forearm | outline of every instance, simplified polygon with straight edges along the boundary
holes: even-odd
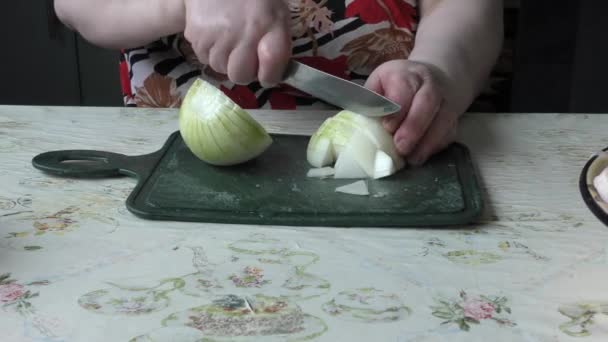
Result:
[[[156,40],[161,37],[183,31],[185,19],[183,0],[55,0],[55,9],[59,18],[64,24],[80,33],[84,38],[92,43],[103,47],[115,49],[137,47]]]
[[[421,19],[416,37],[415,46],[408,59],[428,64],[439,69],[443,77],[454,106],[459,110],[464,111],[470,104],[483,88],[501,50],[503,39],[503,5],[501,0],[422,0],[421,5]]]

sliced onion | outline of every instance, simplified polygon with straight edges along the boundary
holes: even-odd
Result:
[[[369,195],[369,193],[367,185],[364,180],[360,180],[353,183],[352,183],[342,186],[336,188],[334,191],[348,194],[365,196]]]
[[[373,178],[376,179],[386,177],[391,175],[395,173],[398,169],[397,165],[394,163],[392,158],[382,150],[378,150],[375,155],[374,166]]]
[[[186,145],[196,157],[210,164],[223,166],[239,164],[255,158],[264,152],[272,143],[272,139],[263,127],[244,110],[235,103],[218,88],[201,79],[197,79],[193,83],[185,97],[179,111],[179,122],[180,132]]]
[[[350,135],[355,131],[363,132],[376,145],[378,149],[383,151],[392,157],[399,169],[404,166],[404,159],[399,154],[394,144],[392,135],[388,133],[381,123],[380,119],[367,117],[350,111],[342,111],[335,116],[335,119],[340,121],[345,126],[349,124],[352,126]]]
[[[335,178],[365,178],[372,177],[374,172],[374,162],[377,148],[361,131],[356,131],[352,136],[345,148],[339,156],[336,162],[335,167],[336,171]]]
[[[330,167],[324,167],[320,168],[316,168],[310,169],[307,173],[307,177],[320,178],[326,178],[334,175],[336,173],[335,172],[334,168]]]
[[[347,149],[341,153],[339,157],[335,164],[335,171],[334,178],[341,179],[352,179],[367,178],[368,175],[364,169],[360,164],[357,159],[355,151],[352,149]]]
[[[309,156],[308,160],[311,165],[318,168],[333,164],[335,157],[332,146],[331,140],[327,138],[323,137],[318,137],[315,144],[309,144],[308,151]]]
[[[315,167],[334,166],[335,170],[334,178],[382,178],[393,174],[405,166],[405,161],[399,154],[394,144],[392,136],[384,128],[379,119],[371,118],[349,111],[343,110],[336,115],[324,121],[311,138],[307,150],[307,161]]]

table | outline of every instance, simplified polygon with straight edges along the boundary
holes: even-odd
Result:
[[[578,176],[589,156],[608,145],[608,115],[562,114],[467,114],[462,121],[459,140],[469,146],[481,177],[487,206],[478,224],[447,229],[384,229],[280,227],[149,221],[136,218],[125,209],[124,201],[136,182],[129,178],[94,180],[61,179],[46,175],[31,167],[31,157],[43,151],[63,149],[98,149],[133,155],[156,151],[177,127],[177,111],[124,108],[91,108],[4,106],[0,110],[0,275],[0,329],[3,341],[194,341],[206,337],[213,340],[316,341],[607,341],[608,337],[608,230],[586,208],[578,190]],[[330,112],[307,113],[251,111],[271,132],[310,133]]]

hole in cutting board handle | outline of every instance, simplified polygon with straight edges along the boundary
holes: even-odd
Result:
[[[72,165],[80,167],[93,167],[104,166],[109,163],[108,159],[104,157],[81,157],[83,158],[66,159],[60,160],[60,164],[68,165]]]
[[[120,175],[122,165],[126,162],[123,155],[108,152],[89,150],[61,150],[46,152],[38,155],[33,158],[33,165],[37,168],[44,171],[58,175],[72,177],[108,177]]]

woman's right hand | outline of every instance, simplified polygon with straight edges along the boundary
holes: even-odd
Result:
[[[201,63],[208,65],[217,72],[226,74],[231,81],[238,84],[246,84],[257,80],[264,86],[271,86],[280,82],[291,54],[290,13],[284,0],[185,0],[185,25],[184,36],[190,43],[194,52]]]

